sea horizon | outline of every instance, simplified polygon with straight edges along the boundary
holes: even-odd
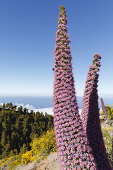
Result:
[[[32,96],[26,95],[0,95],[0,104],[6,103],[10,103],[10,102],[14,105],[20,106],[20,105],[24,107],[25,109],[25,107],[29,110],[34,110],[48,108],[53,108],[53,99],[52,95],[48,96],[40,95],[37,96],[37,95],[34,96],[33,94]],[[101,108],[100,98],[103,98],[105,106],[106,105],[112,105],[113,103],[113,96],[111,95],[99,95],[99,108]],[[77,96],[77,102],[80,110],[82,107],[82,96]]]

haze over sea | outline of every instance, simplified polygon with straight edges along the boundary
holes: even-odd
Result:
[[[53,104],[52,101],[52,96],[0,96],[0,102],[1,104],[5,103],[9,103],[9,102],[13,103],[13,104],[18,106],[22,105],[22,106],[27,108],[27,109],[36,111],[40,111],[45,113],[46,111],[49,114],[53,114],[52,111]],[[113,103],[113,98],[112,94],[111,96],[109,95],[105,95],[107,96],[99,96],[103,98],[105,105],[108,104],[108,105],[112,105]],[[79,109],[83,108],[82,107],[82,97],[78,96],[77,98],[78,106],[79,104]],[[99,101],[99,107],[101,107],[100,104],[100,98]]]

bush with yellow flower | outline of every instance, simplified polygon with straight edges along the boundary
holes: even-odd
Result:
[[[31,145],[32,149],[32,151],[34,155],[36,161],[40,161],[42,159],[46,159],[48,155],[52,152],[56,152],[56,147],[55,134],[53,129],[51,130],[49,130],[44,134],[40,137],[39,138],[35,138],[33,141]]]
[[[26,165],[29,163],[34,161],[33,153],[31,149],[30,151],[28,151],[22,155],[21,162],[21,164],[25,164]]]
[[[101,115],[104,119],[108,119],[113,120],[113,103],[112,106],[108,105],[106,105],[107,116],[109,117],[106,117],[106,114],[105,116],[102,110]]]
[[[110,126],[106,124],[107,125],[102,126],[102,130],[105,144],[108,155],[111,163],[112,163],[112,126]]]

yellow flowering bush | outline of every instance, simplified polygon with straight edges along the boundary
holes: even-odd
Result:
[[[25,164],[26,165],[34,160],[32,150],[31,150],[29,151],[28,151],[22,155],[21,162],[21,164]]]
[[[8,162],[7,160],[8,160],[6,157],[5,159],[1,159],[0,162],[0,166],[2,166]]]
[[[102,126],[102,130],[105,144],[108,155],[111,162],[112,162],[112,127],[106,124],[107,125]]]
[[[107,110],[109,119],[111,119],[112,121],[113,117],[113,107],[109,105],[105,106],[107,107]]]
[[[13,169],[20,164],[20,160],[18,159],[16,159],[16,160],[12,162],[8,165],[10,168],[11,169]]]
[[[56,152],[56,143],[54,130],[52,129],[53,130],[49,130],[40,137],[38,138],[36,138],[32,141],[31,146],[32,149],[23,154],[12,156],[11,157],[0,160],[0,166],[2,166],[6,164],[8,164],[8,168],[11,169],[16,169],[14,168],[20,164],[24,164],[27,165],[29,163],[33,161],[40,161],[42,159],[46,159],[47,156],[52,152]]]
[[[36,160],[39,161],[42,159],[46,159],[46,158],[50,153],[51,152],[56,152],[56,147],[55,134],[53,128],[52,130],[48,130],[45,135],[44,133],[41,137],[37,138],[34,139],[31,145],[32,149],[34,155]]]
[[[112,106],[108,105],[106,105],[107,115],[108,113],[108,119],[113,120],[113,103]],[[105,117],[106,119],[106,117],[103,112],[102,110],[101,115],[104,119]]]
[[[11,157],[0,160],[0,166],[2,166],[8,164],[9,169],[12,169],[20,164],[21,160],[20,162],[21,158],[21,156],[19,155],[14,155],[16,156],[11,156]]]

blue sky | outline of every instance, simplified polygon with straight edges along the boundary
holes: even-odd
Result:
[[[93,55],[98,52],[102,57],[102,63],[99,80],[98,88],[99,94],[107,95],[108,94],[113,95],[113,26],[113,0],[67,0],[7,0],[1,0],[0,3],[0,94],[22,94],[45,95],[52,95],[53,91],[54,74],[52,70],[54,62],[54,52],[55,42],[59,12],[60,5],[64,5],[67,14],[68,24],[68,32],[70,36],[71,43],[70,43],[72,55],[73,72],[75,81],[75,86],[77,95],[82,95],[84,90],[86,77],[90,63],[91,64]]]

